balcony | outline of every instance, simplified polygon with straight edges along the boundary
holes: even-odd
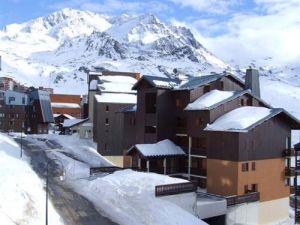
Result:
[[[295,150],[293,149],[285,149],[283,152],[284,157],[286,158],[290,158],[294,156],[295,156]]]
[[[227,206],[231,206],[244,203],[255,202],[260,200],[260,193],[258,192],[252,192],[247,194],[236,196],[232,196],[226,197],[227,202]]]
[[[290,194],[293,194],[300,195],[300,185],[296,186],[298,187],[292,186],[290,186]]]
[[[285,176],[288,177],[294,177],[295,175],[295,167],[291,167],[289,168],[285,168]]]

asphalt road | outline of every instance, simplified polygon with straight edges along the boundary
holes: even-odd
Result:
[[[70,188],[63,182],[59,181],[58,175],[54,175],[59,173],[60,165],[56,165],[54,161],[49,164],[48,185],[48,196],[57,212],[63,220],[64,224],[71,225],[117,225],[117,224],[101,214],[100,212],[96,210],[93,204],[88,200]],[[22,142],[23,149],[23,153],[32,158],[31,159],[31,163],[32,167],[36,172],[42,179],[46,180],[47,171],[46,167],[49,160],[46,155],[45,151],[39,146],[31,143],[24,138]],[[48,224],[51,224],[50,218],[52,218],[48,211]],[[15,140],[20,144],[20,138]]]

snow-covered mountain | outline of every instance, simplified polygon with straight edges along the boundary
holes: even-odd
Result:
[[[219,72],[230,69],[234,74],[243,78],[245,70],[249,65],[240,65],[233,62],[226,63],[211,53],[197,41],[189,29],[182,27],[175,27],[165,23],[152,14],[137,16],[129,15],[111,16],[95,14],[87,11],[72,10],[67,8],[22,24],[10,24],[0,30],[0,54],[2,58],[2,67],[1,76],[11,76],[22,84],[55,88],[55,93],[87,94],[86,70],[92,70],[96,67],[117,71],[138,72],[142,75],[172,76],[174,69],[190,76],[208,75],[212,72]],[[276,107],[283,107],[300,119],[300,57],[286,65],[272,64],[272,57],[257,61],[250,62],[260,71],[261,76],[262,98]]]

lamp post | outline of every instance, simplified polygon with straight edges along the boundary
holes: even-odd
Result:
[[[49,164],[52,162],[56,161],[60,162],[62,169],[59,174],[60,175],[60,179],[61,181],[65,180],[66,172],[65,173],[64,168],[62,162],[58,159],[50,159],[52,160],[48,161],[47,166],[47,172],[46,187],[46,225],[48,225],[48,172]]]
[[[23,128],[21,131],[21,147],[20,156],[22,159],[22,138]]]

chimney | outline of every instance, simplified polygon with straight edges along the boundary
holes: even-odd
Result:
[[[252,93],[256,96],[260,98],[260,92],[259,75],[258,70],[250,68],[246,70],[245,85],[245,89],[250,89]]]

